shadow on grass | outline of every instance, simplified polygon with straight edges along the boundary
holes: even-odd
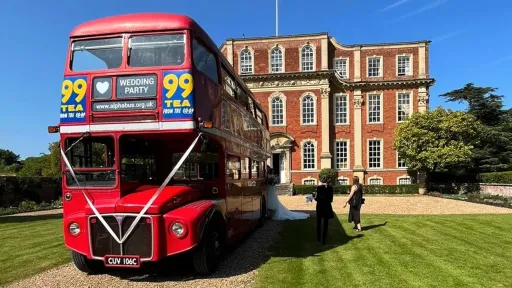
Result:
[[[23,223],[37,221],[39,221],[61,219],[63,218],[63,214],[61,213],[55,213],[55,214],[33,215],[17,216],[13,215],[3,216],[0,217],[0,224],[17,223]]]
[[[281,233],[281,239],[274,244],[270,249],[271,257],[290,258],[303,258],[319,256],[320,253],[342,246],[355,239],[363,237],[363,233],[354,232],[355,235],[348,235],[342,225],[340,219],[346,218],[346,215],[341,214],[329,220],[326,245],[322,245],[316,238],[316,217],[314,212],[308,211],[300,211],[309,213],[313,216],[305,220],[293,221],[286,225]],[[368,228],[363,230],[368,230]]]

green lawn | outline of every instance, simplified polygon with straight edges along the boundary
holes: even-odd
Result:
[[[70,261],[70,255],[63,242],[62,227],[62,216],[58,215],[44,215],[40,216],[12,216],[0,217],[0,286],[13,281],[25,278],[61,264],[66,263]]]
[[[347,223],[346,215],[341,215],[339,219],[331,219],[329,228],[328,243],[324,246],[316,242],[315,227],[315,217],[306,220],[286,222],[280,240],[272,247],[270,260],[259,269],[256,281],[256,287],[441,287],[512,287],[512,215],[409,216],[387,215],[362,215],[364,223],[368,230],[358,233],[354,232],[351,224]]]

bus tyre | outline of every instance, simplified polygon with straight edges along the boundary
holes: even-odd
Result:
[[[71,251],[72,257],[73,262],[76,268],[82,272],[90,274],[98,273],[102,271],[103,271],[104,266],[103,265],[100,261],[96,261],[87,259],[86,256],[83,255],[74,251]]]
[[[266,207],[266,201],[264,197],[262,197],[262,200],[260,206],[261,207],[260,212],[260,217],[258,221],[258,227],[262,227],[263,226],[266,219],[267,210]]]
[[[200,274],[207,275],[215,272],[218,267],[222,254],[224,245],[223,232],[222,225],[218,225],[217,221],[213,221],[208,224],[208,226],[204,236],[199,245],[195,250],[193,254],[193,264],[196,272]]]

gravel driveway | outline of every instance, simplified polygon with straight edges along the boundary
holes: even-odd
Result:
[[[195,278],[185,272],[172,273],[165,275],[150,275],[142,273],[136,276],[126,272],[115,272],[110,275],[87,275],[79,272],[72,264],[63,265],[7,287],[26,287],[30,288],[41,287],[154,287],[221,287],[225,288],[236,287],[251,287],[257,268],[268,260],[267,249],[278,236],[283,222],[268,220],[264,227],[256,230],[233,250],[221,264],[217,273],[207,278]],[[512,213],[512,209],[501,208],[478,204],[427,196],[383,197],[371,195],[366,197],[363,213],[382,214],[467,214]],[[279,196],[280,200],[288,209],[295,210],[312,211],[316,208],[312,203],[305,204],[305,196]],[[348,213],[348,208],[342,208],[345,196],[336,196],[333,202],[334,210],[340,214]],[[53,213],[61,211],[52,209]],[[49,211],[44,211],[39,213],[49,213]]]

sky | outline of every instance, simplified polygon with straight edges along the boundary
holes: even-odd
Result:
[[[219,46],[228,38],[275,36],[275,0],[242,1],[228,0],[163,1],[159,0],[125,0],[121,1],[79,0],[2,0],[0,4],[0,23],[2,30],[0,49],[1,64],[0,77],[0,148],[11,150],[20,155],[22,159],[48,152],[48,143],[58,140],[58,134],[47,134],[47,126],[59,123],[60,93],[69,33],[78,24],[95,19],[113,15],[142,12],[163,12],[185,14],[196,20]],[[440,106],[456,110],[465,109],[463,105],[445,102],[439,95],[462,87],[467,83],[498,88],[497,93],[505,96],[504,101],[507,108],[512,107],[512,82],[509,74],[504,73],[512,63],[512,16],[512,1],[499,0],[348,0],[279,0],[279,35],[288,35],[327,32],[343,44],[362,44],[424,40],[432,40],[430,47],[430,76],[437,80],[430,92],[430,109]]]

